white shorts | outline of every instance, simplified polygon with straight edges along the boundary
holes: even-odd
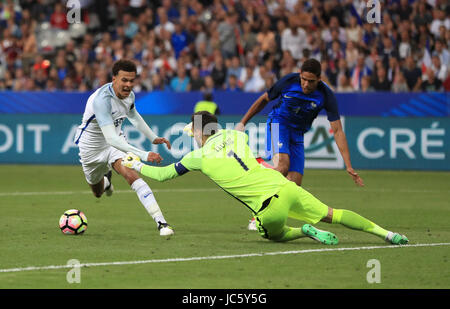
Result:
[[[79,155],[85,177],[88,184],[93,185],[98,184],[109,171],[112,170],[112,164],[119,159],[121,159],[125,154],[125,153],[113,147],[110,146],[99,151],[87,150],[89,151],[83,151],[81,147],[80,150]]]

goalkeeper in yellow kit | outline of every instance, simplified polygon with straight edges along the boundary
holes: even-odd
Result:
[[[225,191],[234,197],[247,207],[256,219],[258,230],[262,237],[275,241],[283,242],[305,237],[309,237],[324,244],[332,245],[338,243],[337,237],[331,232],[319,230],[311,225],[320,221],[336,224],[341,224],[349,228],[366,232],[376,235],[393,244],[399,245],[406,244],[408,240],[406,236],[386,230],[356,213],[345,209],[334,209],[324,204],[303,188],[288,180],[280,172],[265,168],[258,163],[247,144],[248,136],[243,132],[232,130],[218,130],[217,117],[207,112],[197,112],[192,115],[192,124],[191,133],[200,148],[189,153],[177,163],[162,167],[156,167],[143,164],[137,155],[129,153],[122,159],[122,164],[139,172],[143,175],[159,181],[165,181],[195,170],[200,171],[210,178]],[[286,226],[288,217],[307,222],[300,228]]]

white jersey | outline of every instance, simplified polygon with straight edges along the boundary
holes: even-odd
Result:
[[[124,99],[120,99],[116,96],[112,87],[112,83],[108,83],[95,91],[88,99],[82,120],[82,124],[78,128],[77,133],[75,136],[75,143],[79,146],[80,150],[100,150],[109,147],[100,127],[109,124],[114,124],[117,134],[122,136],[122,124],[125,118],[127,118],[131,109],[135,108],[135,94],[131,91],[129,96]]]

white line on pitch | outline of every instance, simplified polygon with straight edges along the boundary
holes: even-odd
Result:
[[[141,264],[158,263],[181,262],[209,260],[216,260],[267,256],[285,255],[294,254],[314,253],[327,252],[345,251],[366,250],[387,249],[402,248],[421,247],[444,246],[448,246],[450,243],[432,243],[428,244],[415,244],[399,246],[390,245],[384,246],[351,247],[343,248],[334,248],[312,249],[289,251],[270,252],[262,253],[254,253],[235,255],[212,256],[200,257],[179,258],[157,259],[150,260],[130,261],[107,262],[99,263],[81,263],[79,267],[115,266],[120,265],[132,265]],[[69,268],[73,268],[73,265],[51,265],[49,266],[34,266],[18,268],[0,269],[0,273],[18,272],[40,270],[48,270]]]
[[[374,192],[387,193],[391,192],[410,193],[450,193],[450,190],[430,190],[422,189],[424,190],[404,189],[387,189],[379,188],[375,189],[359,188],[336,188],[314,187],[305,187],[306,190],[311,191],[317,190],[336,191]],[[81,191],[55,191],[33,192],[0,192],[0,196],[28,196],[51,195],[63,195],[86,194],[92,194],[92,192],[87,190]],[[179,188],[177,189],[153,189],[153,192],[157,193],[161,193],[192,192],[221,192],[222,190],[215,188],[187,188],[183,189]],[[115,190],[114,193],[134,193],[134,190]]]
[[[82,191],[58,191],[36,192],[0,192],[0,196],[23,196],[44,195],[63,195],[86,194],[92,194],[92,192],[87,190]],[[161,192],[204,192],[221,191],[223,190],[212,188],[193,188],[191,189],[187,188],[185,189],[153,189],[152,191],[156,193]],[[115,190],[114,193],[134,193],[134,190]]]

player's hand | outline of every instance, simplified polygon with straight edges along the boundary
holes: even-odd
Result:
[[[236,125],[234,129],[235,130],[243,132],[245,127],[245,125],[241,122],[240,122],[237,124]]]
[[[166,144],[168,149],[170,150],[171,148],[171,144],[167,139],[160,137],[154,139],[153,144],[161,144],[165,143]]]
[[[149,152],[147,159],[148,162],[156,163],[160,163],[163,159],[160,155],[160,154],[152,152]]]
[[[126,167],[132,169],[136,170],[136,171],[140,172],[141,168],[142,168],[143,164],[138,156],[131,152],[128,152],[122,159],[122,160],[121,164]]]
[[[347,172],[353,179],[355,183],[356,184],[361,187],[365,186],[364,185],[364,183],[362,179],[353,169],[354,168],[347,168]]]

